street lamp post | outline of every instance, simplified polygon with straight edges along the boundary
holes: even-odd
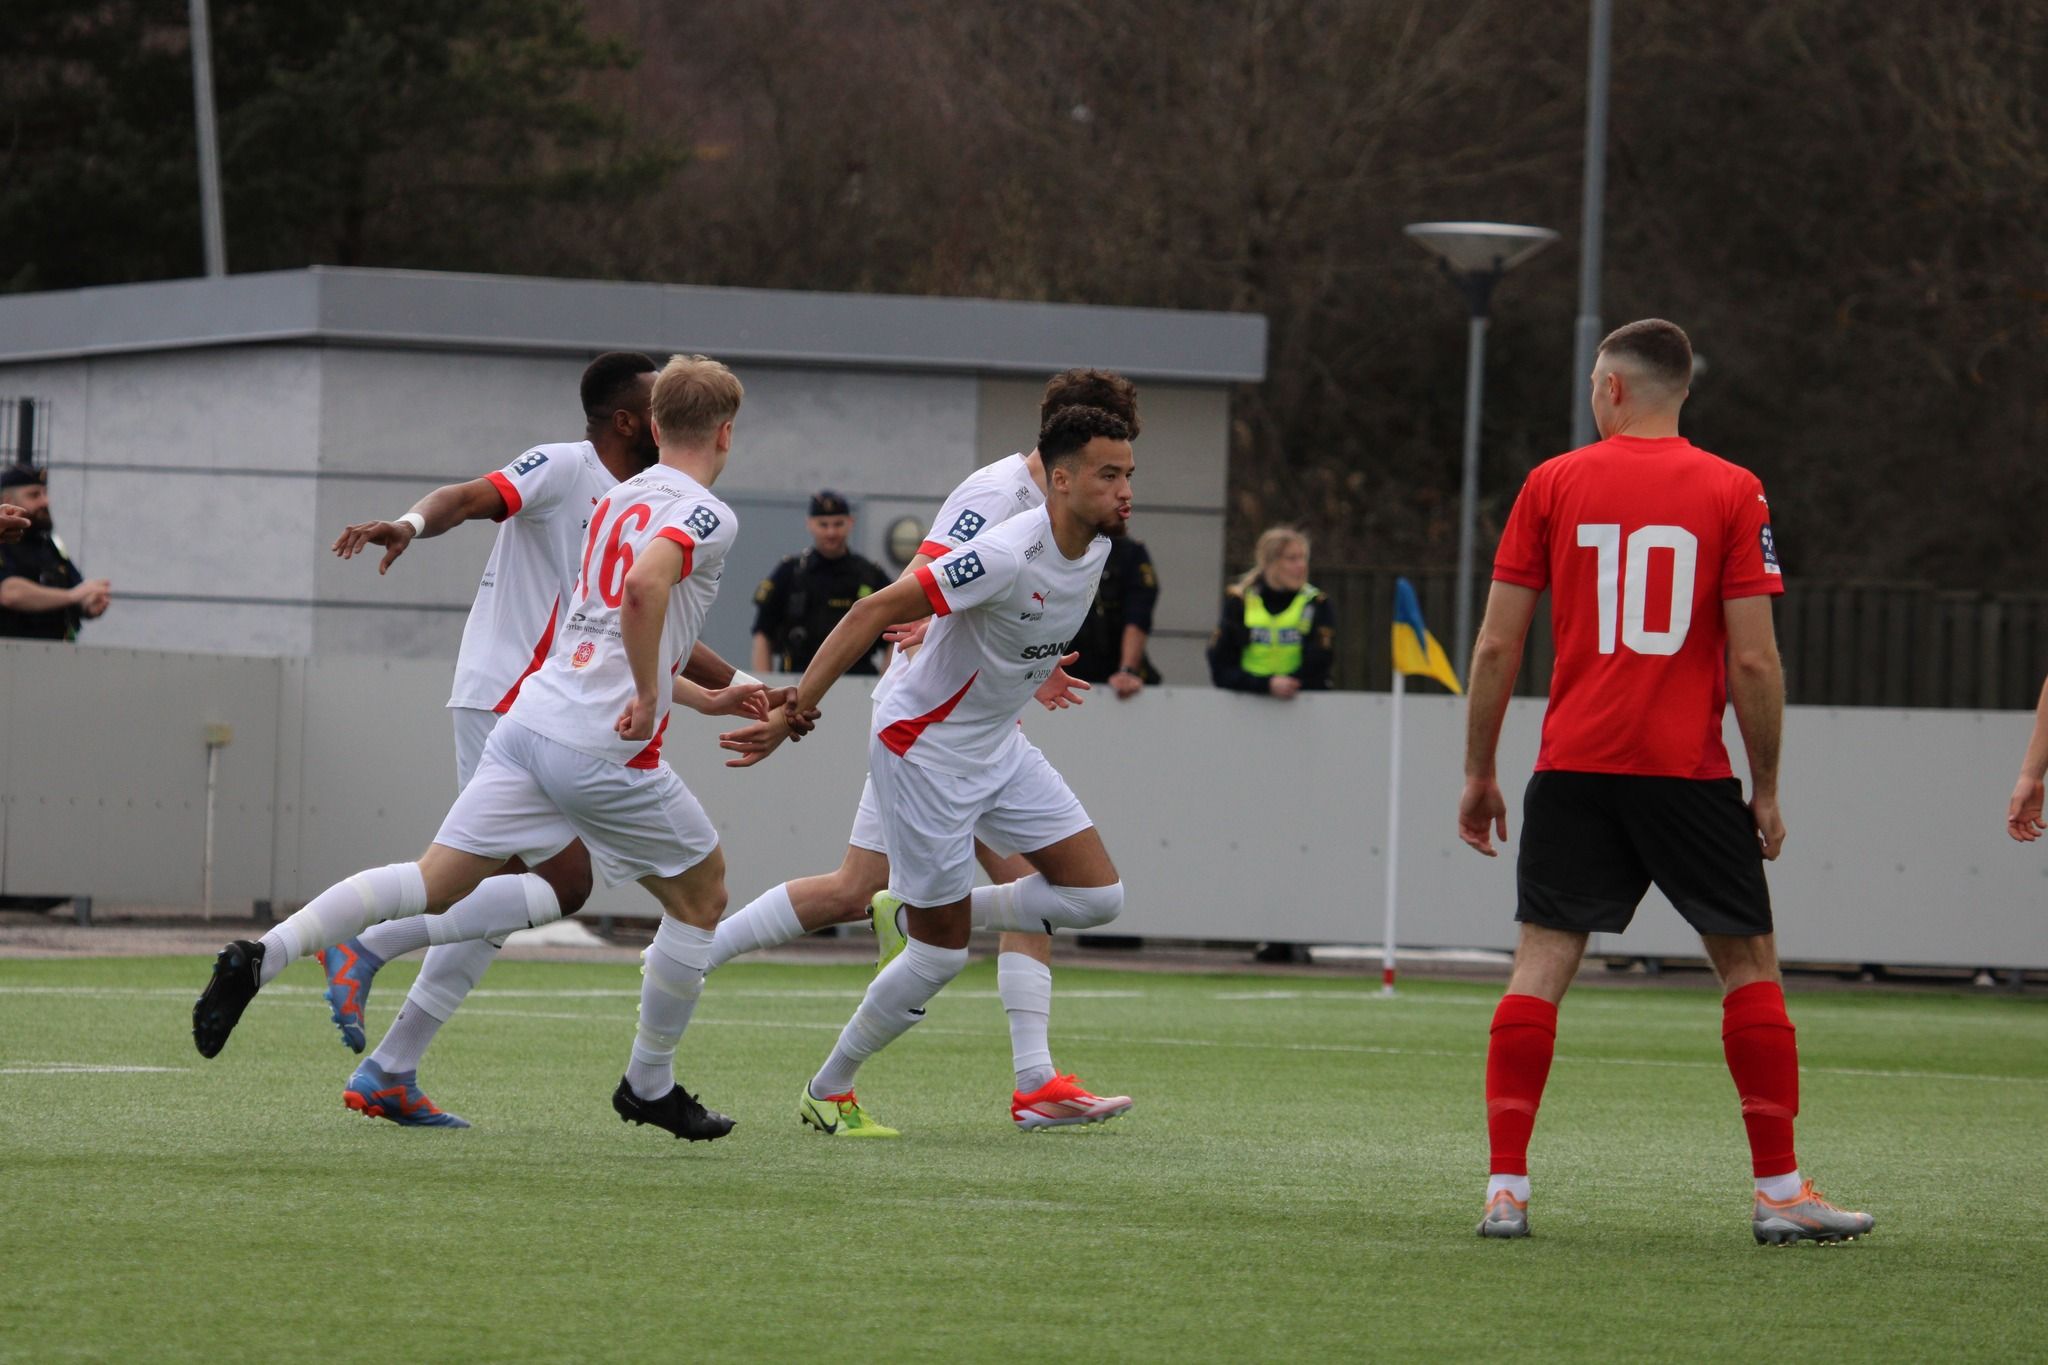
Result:
[[[1531,258],[1558,237],[1547,228],[1486,222],[1432,222],[1407,225],[1404,232],[1438,257],[1440,265],[1464,295],[1469,311],[1467,389],[1462,467],[1453,651],[1454,670],[1464,680],[1473,639],[1472,592],[1481,404],[1483,389],[1485,343],[1492,291],[1505,272]]]

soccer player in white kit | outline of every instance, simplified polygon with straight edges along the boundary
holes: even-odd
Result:
[[[899,903],[887,892],[888,858],[872,780],[864,785],[843,862],[836,872],[778,883],[720,923],[713,952],[713,969],[740,954],[792,941],[819,928],[873,917],[883,966],[902,946]],[[1015,1082],[1009,1110],[1013,1122],[1026,1129],[1104,1121],[1130,1110],[1129,1095],[1094,1095],[1071,1074],[1060,1074],[1054,1066],[1049,1039],[1052,983],[1050,935],[1032,929],[1000,935],[997,960],[998,994],[1010,1024]],[[1012,517],[1044,506],[1046,482],[1042,457],[1035,448],[977,469],[948,496],[904,577]],[[1076,368],[1052,376],[1040,401],[1040,426],[1063,406],[1091,406],[1110,411],[1139,435],[1135,385],[1114,372]],[[724,736],[725,747],[744,755],[733,766],[752,764],[772,752],[789,732],[779,717]],[[1033,868],[990,831],[980,831],[976,855],[993,882],[1006,884],[1031,874]],[[1057,670],[1036,696],[1050,710],[1081,703],[1077,692],[1088,688]],[[875,691],[878,705],[892,684],[899,658]],[[923,626],[886,634],[920,638]]]
[[[349,525],[331,548],[343,560],[381,546],[380,576],[418,539],[437,536],[469,521],[489,519],[499,528],[463,633],[448,707],[455,732],[457,790],[469,784],[490,733],[549,653],[561,619],[560,603],[573,592],[590,513],[616,484],[654,463],[658,455],[648,414],[658,364],[642,353],[612,352],[597,356],[582,373],[578,394],[587,420],[584,441],[534,445],[500,470],[481,478],[435,489],[399,519]],[[321,954],[330,1014],[347,1047],[360,1054],[366,1046],[364,1011],[375,975],[392,958],[425,948],[426,957],[399,1013],[375,1051],[351,1075],[342,1099],[354,1111],[409,1126],[466,1127],[468,1121],[435,1105],[418,1085],[418,1066],[439,1030],[479,982],[508,935],[452,942],[439,941],[461,920],[419,915],[379,923]],[[532,871],[550,884],[565,916],[576,913],[590,894],[590,857],[579,840]],[[516,858],[505,875],[486,879],[472,895],[463,916],[496,902],[515,918],[526,903]],[[684,675],[708,687],[730,682],[731,669],[702,646]]]
[[[364,871],[331,888],[255,942],[232,942],[218,955],[211,980],[194,1008],[194,1042],[204,1056],[218,1055],[249,1000],[291,960],[347,940],[375,922],[417,913],[456,915],[461,901],[511,856],[536,866],[580,837],[607,886],[636,878],[666,912],[645,959],[639,1028],[629,1067],[612,1100],[622,1119],[655,1125],[694,1141],[724,1136],[733,1121],[704,1107],[674,1082],[673,1057],[701,989],[714,927],[725,906],[724,865],[716,833],[695,797],[659,758],[678,669],[690,653],[716,593],[737,524],[731,509],[708,491],[727,461],[743,389],[728,369],[708,358],[678,356],[656,378],[649,414],[660,449],[660,462],[609,491],[592,512],[560,630],[543,667],[528,677],[433,842],[418,861]],[[482,937],[557,919],[562,910],[546,880],[526,874],[524,915],[466,917],[443,941]]]
[[[1100,927],[1118,914],[1124,894],[1113,865],[1083,806],[1017,723],[1037,688],[1050,677],[1092,603],[1110,540],[1129,517],[1133,463],[1130,427],[1102,408],[1068,407],[1056,412],[1041,431],[1038,450],[1046,468],[1047,502],[999,524],[856,605],[826,639],[785,710],[785,722],[799,734],[831,685],[890,626],[937,616],[916,656],[892,666],[892,683],[873,708],[869,766],[890,863],[889,890],[902,902],[908,942],[872,981],[862,1004],[799,1102],[799,1117],[823,1133],[870,1137],[897,1136],[864,1113],[853,1090],[859,1064],[922,1018],[926,1004],[966,965],[968,934],[974,925],[1008,930]],[[1013,884],[973,888],[977,828],[1020,851],[1038,872]]]

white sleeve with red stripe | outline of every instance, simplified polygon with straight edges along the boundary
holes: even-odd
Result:
[[[917,552],[933,560],[972,541],[983,531],[1005,520],[1013,512],[1008,495],[990,479],[986,470],[978,470],[949,495]]]
[[[1023,561],[1009,546],[992,543],[958,548],[916,571],[916,576],[936,614],[942,616],[984,604],[1007,594],[1014,586]]]
[[[562,453],[534,447],[506,466],[485,476],[497,490],[505,503],[507,518],[543,510],[559,501],[563,490],[573,484],[575,471],[572,461]]]
[[[720,560],[736,535],[736,521],[729,509],[721,505],[683,500],[676,503],[654,532],[654,538],[670,540],[682,550],[683,560],[677,580],[687,579],[704,558],[703,550],[715,547]]]

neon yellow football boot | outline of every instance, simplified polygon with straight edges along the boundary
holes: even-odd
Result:
[[[865,1113],[852,1091],[822,1098],[812,1097],[806,1087],[799,1109],[800,1122],[827,1136],[850,1138],[898,1138],[901,1132],[875,1122]]]
[[[876,972],[882,970],[902,952],[907,940],[900,922],[901,899],[885,890],[872,897],[870,905],[870,915],[877,944]]]

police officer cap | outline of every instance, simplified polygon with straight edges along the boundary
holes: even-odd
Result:
[[[809,515],[814,517],[851,515],[850,507],[845,498],[835,491],[824,489],[818,491],[811,497],[809,505]]]
[[[0,491],[26,485],[44,485],[47,481],[45,471],[26,464],[16,464],[0,473]]]

